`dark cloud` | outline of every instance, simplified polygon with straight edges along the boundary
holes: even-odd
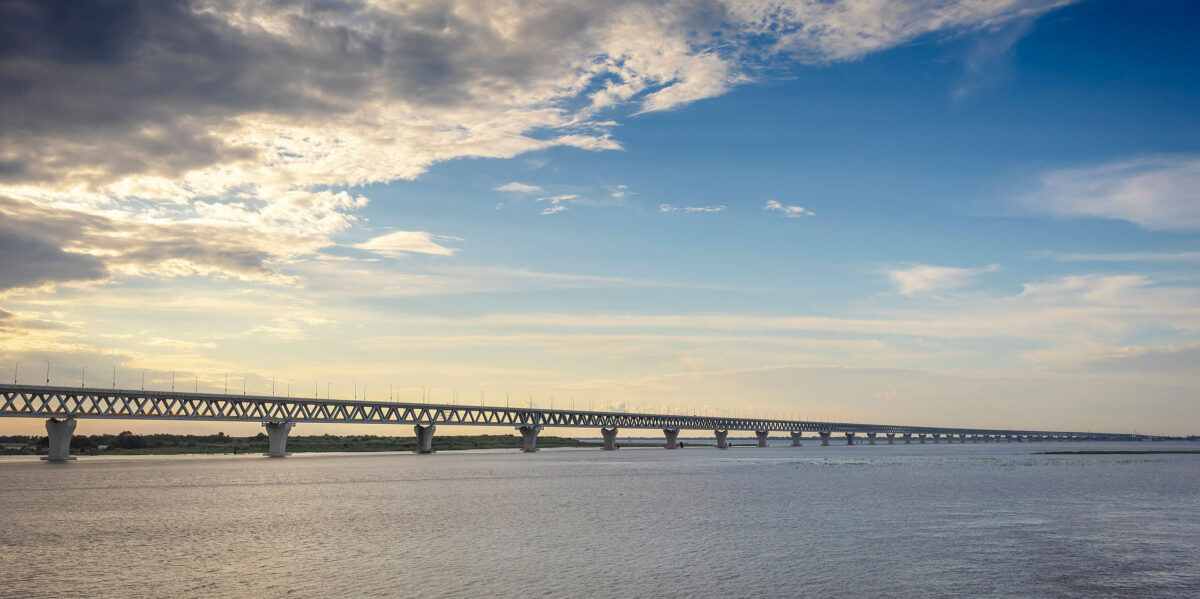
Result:
[[[0,222],[0,291],[16,288],[35,287],[48,283],[102,279],[107,271],[103,262],[92,256],[64,252],[58,242],[52,241],[55,235],[67,232],[53,222],[33,221],[15,216],[0,209],[3,218]]]
[[[117,219],[73,210],[58,210],[0,197],[0,290],[39,286],[43,284],[104,279],[116,272],[150,276],[194,274],[264,280],[278,276],[268,265],[271,260],[313,241],[309,237],[276,233],[254,236],[244,227],[187,222],[164,225]]]

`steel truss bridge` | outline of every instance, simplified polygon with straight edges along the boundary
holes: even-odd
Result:
[[[851,444],[856,434],[867,435],[873,445],[876,434],[885,434],[890,444],[894,435],[902,435],[906,443],[915,434],[923,443],[925,436],[979,440],[1014,439],[1142,440],[1142,435],[1081,432],[921,426],[646,413],[389,402],[114,389],[0,384],[0,417],[23,417],[71,420],[72,431],[75,419],[188,420],[265,423],[270,433],[284,425],[289,430],[294,423],[368,423],[414,425],[420,438],[424,429],[432,440],[432,427],[438,425],[489,426],[511,426],[527,434],[527,449],[533,450],[527,431],[534,435],[544,427],[602,428],[607,445],[610,429],[614,440],[618,428],[664,430],[670,448],[680,429],[718,431],[718,446],[724,446],[724,431],[756,431],[763,446],[768,432],[791,432],[796,445],[802,433],[818,433],[826,443],[831,434],[845,434]]]

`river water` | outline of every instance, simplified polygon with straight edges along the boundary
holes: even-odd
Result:
[[[1069,597],[1200,598],[1200,455],[1034,455],[1040,450],[1197,448],[1193,443],[1051,443],[822,447],[806,442],[805,447],[658,449],[443,452],[425,457],[409,454],[311,454],[271,460],[257,456],[85,457],[67,465],[49,465],[27,457],[0,458],[0,597],[815,597]]]

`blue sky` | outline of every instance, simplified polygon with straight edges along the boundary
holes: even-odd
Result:
[[[65,16],[24,11],[22,29],[0,61],[0,75],[23,83],[4,95],[1,251],[0,358],[30,383],[47,359],[63,379],[112,369],[126,387],[145,370],[154,385],[168,384],[170,371],[212,391],[229,376],[260,392],[283,383],[348,397],[364,385],[379,398],[568,401],[637,409],[761,410],[782,415],[886,421],[1183,433],[1197,420],[1195,358],[1200,357],[1200,120],[1193,2],[1015,1],[978,4],[908,2],[671,2],[606,6],[442,3],[403,8],[361,3],[274,8],[180,2],[75,17],[95,30],[59,37]],[[200,48],[184,42],[188,28],[208,28],[217,42]]]

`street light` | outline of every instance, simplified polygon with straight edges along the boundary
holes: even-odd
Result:
[[[171,391],[174,392],[175,388],[175,372],[173,369],[171,372]]]
[[[50,382],[50,362],[48,359],[46,362],[46,385],[49,386]]]
[[[13,384],[17,384],[18,379],[18,375],[20,363],[19,361],[15,363],[14,369],[14,373]]]
[[[82,367],[81,374],[81,388],[82,388],[86,387],[85,380],[86,374],[86,370],[87,366],[86,365]]]
[[[112,365],[113,374],[112,385],[112,389],[115,390],[116,380],[116,369],[115,365]]]
[[[287,391],[286,395],[289,399],[290,397],[290,387],[292,382],[292,378],[287,381]]]

